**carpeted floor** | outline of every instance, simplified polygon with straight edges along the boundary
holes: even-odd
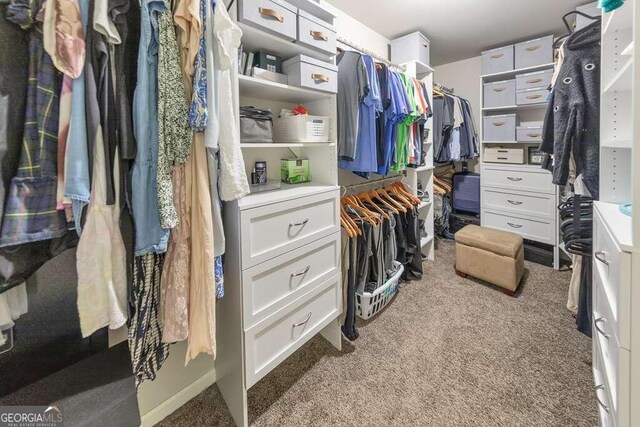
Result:
[[[344,340],[341,354],[318,335],[249,391],[250,423],[257,426],[362,425],[390,426],[597,426],[597,411],[591,376],[591,340],[575,330],[574,320],[565,307],[570,274],[527,262],[524,280],[515,298],[507,296],[491,286],[457,277],[453,272],[454,252],[452,243],[439,242],[435,263],[426,262],[424,279],[404,286],[389,307],[378,316],[360,327],[360,338],[352,344]],[[215,384],[164,420],[162,426],[232,425],[232,419]]]

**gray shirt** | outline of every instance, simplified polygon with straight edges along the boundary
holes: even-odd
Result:
[[[338,93],[337,98],[338,132],[338,155],[340,160],[354,160],[356,156],[356,144],[358,132],[359,120],[359,106],[360,102],[366,95],[368,91],[368,83],[366,71],[361,54],[351,51],[344,51],[337,57],[338,67]]]

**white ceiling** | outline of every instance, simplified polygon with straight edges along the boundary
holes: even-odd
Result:
[[[439,65],[479,55],[481,51],[510,42],[553,33],[560,35],[566,31],[562,22],[563,15],[579,6],[591,2],[587,0],[326,0],[330,3],[389,39],[419,30],[431,40],[431,64]]]

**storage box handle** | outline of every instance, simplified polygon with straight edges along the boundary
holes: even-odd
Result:
[[[315,73],[311,75],[311,76],[313,80],[325,82],[329,82],[329,77],[325,75],[316,73]]]
[[[543,79],[539,78],[535,78],[526,81],[527,84],[532,84],[539,83],[543,81]]]
[[[494,88],[493,91],[496,92],[502,92],[506,90],[506,87],[501,87],[503,88]]]
[[[269,16],[282,23],[284,22],[284,17],[277,12],[276,10],[268,8],[259,7],[259,13],[262,15]]]
[[[516,224],[509,222],[506,223],[513,228],[514,228],[518,229],[524,227],[520,224]]]
[[[522,201],[506,200],[511,204],[517,206],[522,205],[523,203]]]
[[[498,127],[502,126],[506,124],[506,122],[492,122],[493,125]]]
[[[324,33],[320,31],[316,31],[312,30],[311,29],[310,34],[314,39],[325,41],[328,41],[328,36]]]
[[[501,54],[495,54],[489,57],[492,59],[498,59],[504,56],[504,53],[499,53]]]
[[[542,48],[542,45],[538,45],[534,46],[531,46],[527,48],[526,47],[526,52],[527,51],[531,52],[539,49]]]
[[[527,136],[529,137],[536,138],[541,136],[541,134],[539,133],[528,133]]]
[[[542,97],[543,96],[538,94],[536,95],[530,95],[526,96],[526,99],[531,99],[529,100],[538,99]]]

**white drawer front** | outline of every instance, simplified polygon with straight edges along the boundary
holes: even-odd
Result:
[[[245,333],[246,359],[246,387],[249,388],[306,342],[340,314],[342,289],[340,285],[340,274],[323,284],[305,296],[291,304],[274,320],[267,319]],[[272,322],[266,325],[262,323]]]
[[[309,290],[339,273],[340,269],[340,246],[339,233],[331,235],[243,271],[244,319],[244,326],[245,330],[284,307]]]
[[[549,244],[555,244],[555,227],[552,221],[541,219],[530,219],[514,216],[506,212],[489,211],[483,212],[482,219],[482,225],[492,228],[498,229],[515,233],[520,235],[527,239]]]
[[[594,239],[593,275],[595,283],[597,275],[602,285],[603,293],[607,298],[611,313],[611,321],[616,322],[619,331],[618,338],[621,346],[630,350],[630,296],[631,254],[621,251],[606,228],[598,211],[594,208],[595,216],[593,235]]]
[[[599,347],[595,341],[592,346],[593,350],[593,359],[592,364],[594,380],[595,392],[598,403],[600,426],[603,427],[615,427],[613,407],[609,386],[607,380]]]
[[[241,212],[241,229],[247,231],[241,236],[243,270],[318,239],[339,231],[339,211],[338,190],[326,193],[295,199],[258,208],[248,209]]]
[[[550,173],[543,171],[513,170],[493,168],[484,166],[482,174],[483,176],[483,186],[492,187],[497,187],[506,188],[523,191],[531,191],[549,194],[555,194],[555,190],[552,181],[552,177]]]
[[[551,220],[555,218],[555,197],[548,195],[538,195],[527,193],[510,192],[505,190],[501,190],[484,188],[482,192],[482,205],[487,209],[496,209],[529,216],[534,216],[544,218]]]

